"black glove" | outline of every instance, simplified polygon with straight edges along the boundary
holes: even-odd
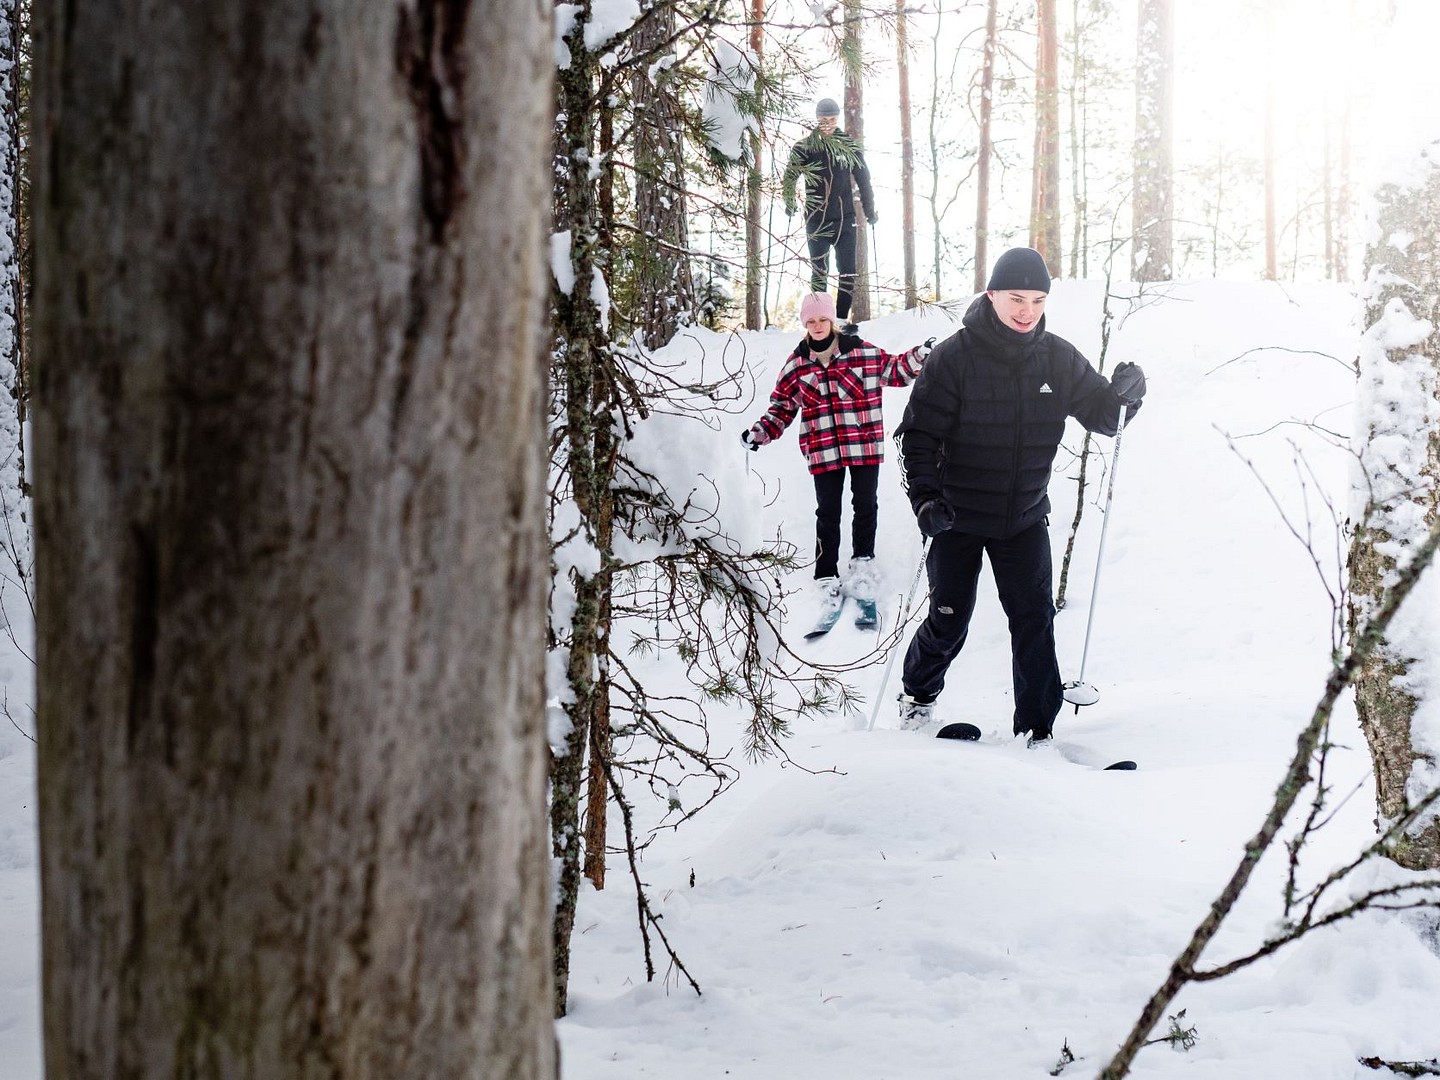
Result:
[[[866,217],[869,224],[872,226],[878,223],[878,215],[872,211],[866,213]]]
[[[955,515],[950,506],[943,499],[937,498],[924,502],[916,513],[919,528],[924,535],[932,538],[950,529],[955,524]]]
[[[760,444],[756,441],[751,429],[746,429],[741,434],[741,441],[749,450],[754,451],[758,450]]]
[[[1129,405],[1136,404],[1142,400],[1146,392],[1146,381],[1142,369],[1134,363],[1125,362],[1118,364],[1111,378],[1112,389],[1123,403]]]
[[[796,212],[796,206],[792,205],[786,205],[785,211],[787,218],[793,218]]]
[[[926,339],[918,348],[919,354],[921,359],[927,359],[933,349],[936,340],[933,336]]]

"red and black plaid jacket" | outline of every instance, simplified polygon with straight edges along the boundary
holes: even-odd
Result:
[[[750,430],[756,445],[763,445],[779,437],[799,413],[802,425],[799,442],[812,474],[854,465],[879,464],[883,459],[884,432],[881,397],[883,388],[909,385],[920,374],[927,350],[921,345],[900,354],[892,355],[858,337],[840,334],[837,351],[827,365],[812,357],[808,336],[787,359],[780,372],[767,412]]]

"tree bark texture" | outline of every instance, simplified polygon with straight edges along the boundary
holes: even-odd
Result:
[[[1387,184],[1379,192],[1375,243],[1367,251],[1366,279],[1376,283],[1367,301],[1367,337],[1390,339],[1371,343],[1361,367],[1362,398],[1408,386],[1404,394],[1425,392],[1412,381],[1428,369],[1431,417],[1440,417],[1440,220],[1440,144],[1431,143],[1427,178],[1413,187]],[[1360,464],[1369,487],[1358,495],[1367,505],[1365,518],[1357,526],[1349,557],[1351,631],[1364,623],[1392,583],[1397,567],[1395,548],[1411,549],[1440,516],[1440,420],[1416,433],[1412,410],[1379,406],[1366,411],[1373,419],[1365,436]],[[1437,663],[1437,658],[1412,656],[1387,639],[1361,668],[1356,679],[1356,709],[1374,761],[1378,811],[1384,824],[1398,819],[1417,798],[1416,764],[1433,760],[1417,743],[1412,730],[1421,701],[1407,688],[1406,677],[1415,663]],[[1433,819],[1407,836],[1394,853],[1396,861],[1411,869],[1440,868],[1440,823]],[[1427,337],[1410,345],[1386,327],[1387,313],[1400,304],[1409,317],[1430,322]]]
[[[1058,54],[1058,32],[1055,0],[1036,0],[1037,19],[1036,110],[1030,231],[1030,245],[1042,255],[1051,274],[1058,277],[1063,271],[1060,211],[1060,152]]]
[[[384,8],[340,0],[173,6],[119,3],[37,7],[35,137],[39,693],[45,1055],[50,1080],[173,1078],[554,1078],[543,715],[543,312],[553,60],[549,5],[418,1]]]
[[[1174,44],[1173,0],[1142,0],[1139,13],[1136,73],[1136,116],[1132,205],[1133,221],[1133,274],[1136,282],[1170,281],[1173,277],[1173,201],[1172,144]]]
[[[591,544],[600,555],[600,565],[592,575],[576,574],[566,670],[572,699],[564,706],[570,726],[551,763],[550,827],[557,882],[553,918],[554,1015],[563,1016],[567,1010],[570,949],[585,853],[582,806],[605,808],[594,786],[587,787],[585,765],[588,749],[595,769],[609,744],[607,642],[611,617],[611,585],[615,495],[612,485],[618,448],[612,408],[616,405],[611,352],[591,284],[605,268],[608,251],[598,240],[605,221],[596,204],[591,170],[598,128],[605,126],[607,107],[595,107],[595,89],[600,83],[600,54],[587,48],[584,31],[592,10],[584,3],[566,42],[570,60],[558,76],[560,126],[554,171],[562,180],[562,192],[557,202],[555,227],[570,234],[571,291],[556,293],[554,314],[556,387],[566,432],[564,451],[570,491]],[[603,862],[604,819],[592,816],[590,842]],[[603,775],[592,774],[595,785],[604,785]]]

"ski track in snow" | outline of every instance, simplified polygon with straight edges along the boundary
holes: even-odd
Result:
[[[1122,1039],[1236,866],[1244,843],[1257,831],[1329,670],[1331,602],[1315,569],[1246,458],[1334,574],[1336,538],[1322,494],[1344,510],[1349,455],[1294,420],[1348,430],[1356,304],[1340,290],[1204,283],[1171,287],[1172,298],[1118,321],[1106,370],[1128,359],[1146,368],[1150,394],[1124,439],[1086,679],[1101,691],[1097,706],[1061,711],[1055,748],[1028,750],[1010,735],[1009,641],[987,568],[968,644],[951,669],[934,726],[919,734],[894,731],[898,659],[873,732],[864,731],[883,669],[880,659],[847,677],[866,697],[860,715],[832,717],[797,730],[787,749],[799,767],[751,766],[736,790],[647,852],[643,869],[671,940],[704,991],[699,998],[673,971],[645,984],[631,892],[622,884],[582,899],[569,1016],[560,1024],[565,1080],[637,1077],[997,1080],[1048,1075],[1066,1045],[1080,1059],[1061,1075],[1094,1076]],[[1171,1008],[1199,1030],[1193,1050],[1145,1049],[1131,1076],[1275,1080],[1375,1077],[1355,1061],[1362,1053],[1402,1060],[1435,1056],[1440,963],[1399,920],[1368,916],[1313,936],[1223,981],[1187,988]],[[1307,873],[1318,876],[1369,842],[1373,812],[1366,751],[1347,698],[1336,724],[1332,804],[1349,795],[1335,822],[1306,850]],[[791,431],[749,464],[782,499],[755,510],[758,534],[780,533],[806,551],[813,535],[813,495]],[[884,634],[892,632],[921,544],[887,446],[878,541]],[[1279,915],[1285,860],[1271,854],[1204,958],[1216,962],[1255,949]],[[1063,678],[1077,677],[1095,568],[1101,515],[1088,506],[1057,627]],[[1096,361],[1100,285],[1058,283],[1047,324]],[[949,329],[944,315],[894,315],[862,326],[863,335],[892,351]],[[842,620],[826,638],[796,648],[819,664],[860,661],[877,640]],[[1050,495],[1057,578],[1075,502],[1063,449]],[[762,398],[796,335],[771,332],[749,345]],[[979,724],[979,745],[931,739],[942,721]],[[899,421],[907,390],[886,392],[887,431]],[[811,622],[803,591],[791,603],[796,639]],[[1072,762],[1105,763],[1136,758],[1140,772],[1104,772]],[[1090,468],[1091,502],[1103,497],[1104,472]],[[1300,487],[1297,453],[1316,477]],[[736,440],[746,415],[720,433]]]

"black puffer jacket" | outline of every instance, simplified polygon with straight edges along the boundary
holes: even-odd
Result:
[[[955,531],[1006,539],[1041,521],[1050,511],[1047,490],[1053,463],[1069,415],[1097,434],[1114,435],[1121,403],[1109,384],[1070,343],[1046,331],[1044,318],[1028,333],[1020,334],[1001,323],[987,295],[981,294],[966,312],[961,330],[935,346],[913,390],[897,435],[907,493],[916,512],[928,500],[942,496],[956,514]],[[1133,405],[1126,420],[1140,407]]]
[[[788,213],[796,208],[796,178],[804,178],[806,226],[813,233],[825,222],[854,220],[853,193],[857,188],[866,219],[874,219],[875,212],[870,175],[862,151],[852,138],[843,131],[838,130],[827,136],[815,131],[794,145],[782,181],[782,196]]]

